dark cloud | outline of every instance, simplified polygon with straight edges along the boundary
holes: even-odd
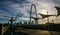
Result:
[[[30,9],[30,4],[34,3],[34,4],[38,4],[37,6],[39,8],[38,10],[40,10],[41,8],[39,8],[42,5],[44,6],[46,4],[47,5],[51,4],[51,7],[52,5],[58,6],[58,5],[60,6],[60,0],[39,0],[38,2],[37,0],[0,0],[0,10],[3,10],[4,12],[12,12],[12,13],[17,13],[19,11],[20,12],[20,11],[25,14],[27,10],[27,13],[30,13],[30,10],[29,10]],[[28,16],[28,14],[27,15]],[[47,4],[46,3],[47,3]],[[54,4],[53,4],[54,3]],[[40,4],[40,5],[39,4]],[[39,5],[39,6],[38,6]],[[7,13],[6,13],[7,14]],[[25,16],[25,15],[24,16]]]
[[[60,4],[60,0],[51,0],[56,4]]]
[[[0,18],[0,23],[1,23],[4,22],[2,23],[6,22],[6,19],[4,18]]]
[[[26,0],[0,0],[0,2],[12,1],[14,3],[20,3],[18,4],[26,3],[30,3]]]
[[[60,0],[52,0],[55,5],[56,6],[60,7]]]

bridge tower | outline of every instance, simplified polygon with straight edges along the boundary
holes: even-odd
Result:
[[[31,23],[31,19],[33,18],[35,20],[35,24],[38,24],[38,18],[36,6],[37,5],[33,4],[31,5],[30,16],[30,25]],[[32,17],[32,13],[33,14],[37,15],[35,16],[37,17]]]

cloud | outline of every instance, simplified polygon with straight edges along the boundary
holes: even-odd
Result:
[[[60,0],[51,0],[56,4],[60,4]]]
[[[50,16],[50,14],[54,15],[57,15],[57,11],[54,6],[55,6],[54,2],[51,0],[27,0],[31,3],[29,4],[35,4],[37,9],[37,12],[40,13],[45,13],[40,10],[42,10],[46,9],[47,10],[46,13],[48,11]],[[53,13],[52,14],[52,12],[53,12]]]
[[[2,11],[5,12],[6,12],[6,10],[9,12],[11,12],[16,15],[17,13],[24,14],[22,17],[29,17],[30,16],[29,12],[30,14],[31,5],[34,4],[36,5],[37,13],[42,13],[42,14],[46,11],[43,12],[42,10],[46,9],[47,10],[46,13],[48,10],[49,14],[56,15],[57,14],[57,10],[53,7],[55,6],[59,6],[59,0],[0,0],[0,7],[4,8],[2,9],[7,9]],[[36,17],[35,16],[35,15],[32,14],[32,16]],[[42,17],[40,16],[38,15],[38,17]]]
[[[45,8],[45,9],[49,9],[46,7],[48,7],[52,10],[50,11],[54,10],[51,8],[54,8],[53,5],[54,7],[54,3],[50,0],[15,0],[16,1],[20,1],[17,3],[12,2],[15,1],[13,0],[12,1],[4,2],[2,2],[8,6],[9,10],[10,11],[14,13],[17,12],[15,13],[19,12],[23,13],[27,13],[27,10],[29,12],[32,4],[35,4],[37,9],[38,14],[40,11],[41,13],[41,10]],[[20,4],[21,1],[22,4]],[[28,2],[30,3],[25,3]],[[56,10],[55,9],[55,11],[56,11]]]

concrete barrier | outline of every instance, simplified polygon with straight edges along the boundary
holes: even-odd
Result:
[[[4,32],[8,30],[7,29],[10,27],[7,25],[0,24],[0,35],[3,35]]]

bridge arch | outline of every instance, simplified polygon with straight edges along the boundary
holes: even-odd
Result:
[[[36,6],[37,5],[33,4],[31,5],[30,14],[30,25],[31,23],[31,19],[33,18],[35,20],[35,24],[38,24],[38,21],[37,16],[38,18]],[[37,17],[32,17],[32,11],[33,12],[34,12],[36,16]]]

